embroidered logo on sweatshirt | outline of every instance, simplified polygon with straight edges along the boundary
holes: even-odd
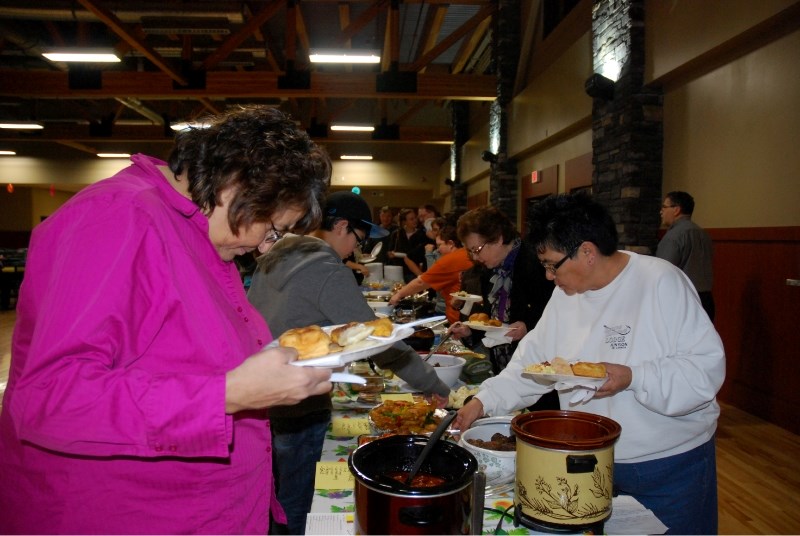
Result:
[[[628,342],[627,338],[631,331],[631,327],[627,325],[605,326],[604,324],[605,332],[605,343],[609,345],[610,349],[626,349],[628,346]]]

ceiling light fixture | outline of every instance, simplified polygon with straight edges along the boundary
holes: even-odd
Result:
[[[370,155],[344,155],[344,154],[340,156],[341,161],[342,160],[371,160],[374,158]]]
[[[341,63],[352,64],[356,63],[365,64],[375,64],[380,63],[381,59],[379,54],[374,51],[368,50],[313,50],[309,55],[309,61],[312,63]]]
[[[41,123],[27,121],[29,122],[6,122],[0,123],[0,129],[28,130],[37,130],[45,128]]]
[[[59,62],[80,62],[103,63],[113,63],[122,61],[112,49],[104,48],[64,48],[62,49],[53,49],[42,53],[43,56],[49,60]]]
[[[170,124],[170,128],[175,131],[180,131],[185,130],[191,128],[200,129],[207,128],[211,125],[209,123],[201,121],[191,121],[189,122],[178,122]]]
[[[372,132],[375,130],[375,126],[356,125],[332,125],[329,130],[336,131],[341,131],[364,132]]]
[[[15,151],[7,150],[0,150],[0,155],[6,155],[11,156],[16,155],[16,153]]]
[[[131,155],[128,153],[97,153],[97,156],[101,158],[130,158]]]

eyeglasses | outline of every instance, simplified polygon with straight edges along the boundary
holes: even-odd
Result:
[[[666,205],[662,204],[661,207],[663,209],[673,208],[678,205]]]
[[[476,258],[486,246],[486,245],[490,243],[487,241],[482,245],[473,249],[467,249],[467,251],[468,255],[472,258]]]
[[[568,254],[554,264],[541,263],[545,270],[551,274],[556,275],[557,270],[569,259],[573,257],[579,248],[580,244],[571,250]]]
[[[365,232],[365,236],[363,238],[358,235],[353,227],[348,225],[347,230],[354,235],[356,239],[356,243],[359,247],[363,246],[366,241],[368,237],[368,236]]]
[[[267,231],[263,240],[264,243],[274,243],[281,239],[284,235],[284,233],[277,231],[274,227]]]

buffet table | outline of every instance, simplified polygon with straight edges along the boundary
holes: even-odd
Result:
[[[343,393],[334,392],[334,404],[336,408],[323,447],[321,460],[317,468],[317,484],[312,507],[307,520],[306,534],[354,534],[354,502],[352,482],[347,463],[349,455],[356,447],[358,430],[366,417],[368,409],[351,404]],[[605,534],[661,534],[667,529],[653,514],[632,497],[620,496],[613,499],[613,514],[605,524]],[[501,513],[513,505],[513,481],[510,486],[499,486],[495,489],[490,489],[486,496],[483,523],[483,534],[496,534],[500,528],[508,534],[538,534],[522,526],[515,527],[512,515]]]

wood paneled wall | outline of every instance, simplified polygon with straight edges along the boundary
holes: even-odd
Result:
[[[727,359],[727,376],[719,399],[800,435],[800,421],[796,418],[800,403],[800,287],[786,285],[786,279],[800,279],[800,226],[774,228],[751,228],[707,229],[714,242],[714,295],[716,306],[715,325],[724,343]]]

